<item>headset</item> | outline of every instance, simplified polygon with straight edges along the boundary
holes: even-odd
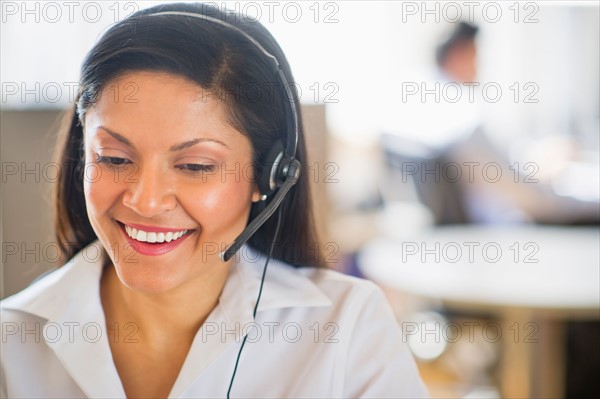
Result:
[[[268,153],[264,168],[257,183],[261,196],[261,200],[265,200],[268,196],[273,195],[272,199],[220,255],[222,261],[227,262],[275,212],[279,209],[274,237],[264,266],[258,295],[253,312],[253,318],[255,318],[262,291],[268,263],[272,255],[274,244],[279,231],[281,220],[281,212],[279,208],[287,193],[297,182],[300,176],[301,164],[295,157],[299,138],[298,115],[292,93],[284,72],[275,56],[270,53],[252,36],[240,28],[223,20],[202,14],[190,12],[176,11],[163,11],[150,14],[147,16],[157,16],[170,15],[196,18],[217,24],[237,32],[263,53],[271,68],[273,73],[280,81],[287,101],[286,114],[286,140],[285,145],[278,139]],[[229,398],[242,350],[247,338],[246,334],[239,350],[227,393],[227,398]]]

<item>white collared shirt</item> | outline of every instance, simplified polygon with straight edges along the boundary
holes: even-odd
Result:
[[[225,397],[244,334],[248,334],[231,392],[231,397],[276,398],[291,397],[427,397],[413,358],[403,340],[400,328],[381,290],[373,283],[327,269],[295,268],[276,260],[270,260],[256,319],[252,317],[265,257],[245,245],[239,252],[218,303],[197,333],[169,396],[173,398]],[[100,298],[100,280],[103,262],[99,241],[85,248],[64,266],[33,284],[21,292],[1,302],[2,328],[0,397],[123,398],[125,393],[111,355],[109,339],[135,340],[135,326],[122,326],[118,329],[107,328]]]

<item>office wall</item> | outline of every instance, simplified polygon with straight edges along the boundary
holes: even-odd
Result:
[[[52,267],[57,254],[54,240],[52,236],[50,196],[51,187],[56,175],[56,168],[52,167],[52,154],[54,146],[55,134],[62,112],[58,110],[44,111],[1,111],[0,117],[2,168],[2,272],[2,283],[0,287],[0,294],[3,298],[20,290],[39,274]]]

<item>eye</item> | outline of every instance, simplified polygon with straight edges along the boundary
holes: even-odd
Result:
[[[111,168],[123,168],[133,163],[128,159],[126,158],[112,157],[107,157],[97,154],[96,155],[96,163],[106,165],[106,167]]]
[[[212,164],[180,164],[182,165],[177,165],[177,168],[191,173],[211,173],[215,171],[216,167],[216,165]]]
[[[97,161],[95,162],[102,164],[106,164],[110,166],[120,166],[129,164],[133,163],[131,161],[125,158],[115,157],[103,156],[97,155]]]

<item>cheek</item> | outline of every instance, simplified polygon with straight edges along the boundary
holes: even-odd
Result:
[[[206,187],[202,190],[196,190],[196,194],[191,196],[186,196],[186,204],[183,205],[190,213],[192,217],[200,223],[205,231],[215,231],[235,227],[238,225],[245,226],[247,213],[249,212],[251,198],[250,189],[247,183],[239,182],[241,183],[225,183],[217,184],[210,188]],[[184,201],[181,197],[179,201]]]
[[[210,210],[216,210],[223,206],[227,199],[229,194],[233,194],[226,188],[219,190],[214,190],[206,193],[202,198],[199,204],[203,209]]]
[[[114,203],[118,197],[119,187],[112,179],[107,178],[106,173],[100,173],[99,168],[97,173],[93,176],[90,174],[84,177],[84,192],[88,214],[91,219],[96,219],[103,215]]]

